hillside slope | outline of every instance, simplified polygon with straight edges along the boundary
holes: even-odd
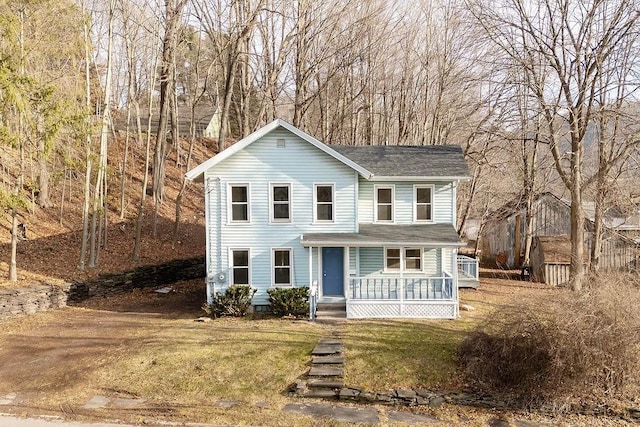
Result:
[[[201,255],[205,253],[204,207],[204,192],[202,183],[190,183],[183,198],[181,220],[177,244],[172,248],[172,237],[175,214],[175,201],[186,166],[176,167],[175,150],[170,152],[166,170],[166,197],[159,210],[156,239],[152,235],[153,213],[153,197],[147,197],[143,224],[140,260],[136,263],[131,260],[135,234],[135,220],[141,195],[144,164],[144,147],[130,143],[126,177],[126,203],[124,219],[120,220],[120,187],[124,148],[124,141],[120,139],[109,144],[108,199],[109,228],[106,245],[101,249],[99,261],[96,268],[79,271],[77,267],[80,259],[84,174],[78,173],[63,183],[63,172],[53,176],[51,184],[51,199],[55,206],[49,209],[34,208],[20,211],[20,221],[25,224],[27,240],[19,241],[17,262],[19,281],[12,283],[7,281],[10,258],[10,236],[11,219],[10,212],[3,212],[0,218],[0,286],[9,287],[23,286],[33,282],[56,283],[92,277],[101,273],[127,270],[139,265],[150,265],[174,259],[185,258]],[[202,140],[195,147],[191,168],[214,154],[209,141]],[[16,159],[7,158],[13,154],[9,151],[2,156],[4,165],[17,164]],[[16,172],[9,170],[10,175]]]

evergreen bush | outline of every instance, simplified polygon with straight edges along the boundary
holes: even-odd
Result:
[[[232,285],[227,288],[224,293],[218,292],[217,291],[211,303],[202,307],[209,317],[215,318],[227,316],[232,317],[241,317],[246,315],[251,305],[252,296],[258,291],[246,285]]]
[[[275,315],[280,317],[289,316],[294,316],[298,317],[307,315],[309,311],[309,287],[298,287],[296,288],[273,288],[268,290],[268,300],[271,312]]]

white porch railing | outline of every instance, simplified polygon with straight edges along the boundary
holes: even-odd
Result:
[[[347,300],[383,300],[406,301],[449,300],[454,299],[453,279],[450,275],[446,275],[441,277],[360,277],[349,279],[349,287],[347,295]]]
[[[472,279],[479,280],[479,266],[478,259],[462,255],[458,255],[457,257],[458,275],[460,279]]]

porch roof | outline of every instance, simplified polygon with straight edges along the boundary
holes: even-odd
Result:
[[[304,233],[301,237],[302,246],[342,246],[365,247],[394,246],[419,246],[442,247],[460,247],[466,245],[460,239],[452,224],[413,224],[407,225],[385,224],[359,224],[359,232],[345,233]]]

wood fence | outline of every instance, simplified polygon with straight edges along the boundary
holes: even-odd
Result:
[[[601,252],[599,262],[599,269],[603,271],[637,271],[640,264],[640,249],[636,243],[623,239],[608,239],[602,241],[601,248]],[[591,252],[592,242],[590,237],[585,240],[585,253],[589,256]]]

